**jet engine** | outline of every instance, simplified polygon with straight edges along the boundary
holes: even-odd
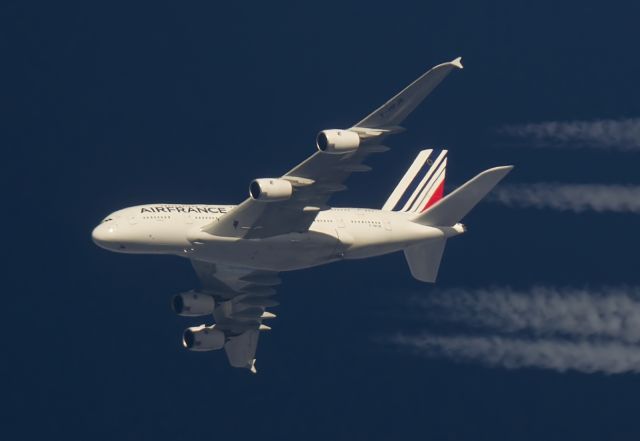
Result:
[[[172,308],[178,315],[188,317],[194,317],[212,314],[215,307],[215,301],[212,296],[192,290],[175,295],[172,300]]]
[[[256,179],[251,182],[249,191],[251,198],[258,201],[267,202],[286,200],[290,199],[293,193],[293,187],[291,182],[285,179],[263,178],[261,179]]]
[[[209,351],[223,349],[225,342],[225,333],[215,328],[215,325],[210,326],[200,325],[201,326],[187,328],[183,333],[182,345],[186,348],[193,351]]]
[[[330,130],[324,130],[317,134],[316,142],[318,150],[322,152],[334,154],[341,154],[351,152],[358,149],[360,142],[360,138],[358,134],[352,131],[332,129]]]

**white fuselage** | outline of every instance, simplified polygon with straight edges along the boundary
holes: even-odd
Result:
[[[202,227],[216,221],[235,207],[226,205],[191,205],[159,203],[126,208],[113,213],[93,230],[93,240],[101,247],[116,252],[140,254],[169,254],[211,262],[275,271],[287,271],[311,267],[343,259],[360,259],[399,251],[414,244],[456,235],[464,231],[461,225],[450,227],[431,227],[412,222],[407,213],[358,208],[334,208],[319,212],[308,231],[255,239],[213,236],[202,231]]]

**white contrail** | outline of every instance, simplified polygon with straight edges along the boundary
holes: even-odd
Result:
[[[640,372],[640,347],[614,342],[599,342],[581,341],[575,342],[559,340],[543,340],[535,341],[503,337],[441,336],[426,334],[410,336],[410,335],[399,334],[391,339],[393,343],[410,348],[430,357],[445,357],[466,361],[476,361],[489,365],[513,369],[530,367],[551,369],[563,372],[569,370],[591,373],[599,372],[613,374],[632,372]]]
[[[456,289],[442,290],[431,293],[426,297],[416,298],[415,302],[424,307],[425,314],[432,318],[492,329],[505,333],[526,332],[535,336],[549,336],[558,335],[576,338],[593,338],[614,340],[629,344],[640,343],[640,287],[625,286],[582,289],[537,286],[524,291],[513,290],[509,287],[496,287],[488,289]]]
[[[509,136],[526,139],[528,144],[536,147],[595,148],[619,150],[623,151],[640,150],[640,118],[628,118],[626,119],[605,119],[589,121],[561,121],[511,125],[504,126],[498,129],[498,133]]]
[[[640,372],[640,286],[624,286],[580,289],[537,286],[526,290],[515,290],[509,287],[495,287],[487,289],[470,289],[462,288],[434,291],[428,297],[414,298],[414,305],[419,305],[427,319],[461,325],[464,333],[449,335],[437,335],[430,332],[411,335],[399,334],[392,338],[391,342],[404,347],[408,347],[430,357],[446,357],[458,360],[474,361],[510,369],[532,367],[551,369],[559,371],[574,370],[587,373],[596,372],[611,373]],[[475,329],[480,335],[467,335]]]
[[[578,213],[588,211],[630,213],[640,213],[640,186],[624,185],[569,184],[549,183],[532,183],[534,184],[503,185],[496,188],[490,195],[489,200],[511,206],[538,208],[539,209],[546,208],[563,211],[572,211]]]

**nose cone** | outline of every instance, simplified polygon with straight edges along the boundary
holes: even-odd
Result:
[[[102,248],[110,250],[115,246],[115,239],[116,225],[111,222],[107,222],[101,224],[94,228],[92,234],[92,238],[95,244]]]

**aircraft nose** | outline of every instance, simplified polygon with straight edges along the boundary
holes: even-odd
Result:
[[[109,223],[103,223],[95,227],[92,233],[93,242],[101,248],[110,249],[109,245],[113,243],[115,234],[116,228],[115,224],[113,224]]]

